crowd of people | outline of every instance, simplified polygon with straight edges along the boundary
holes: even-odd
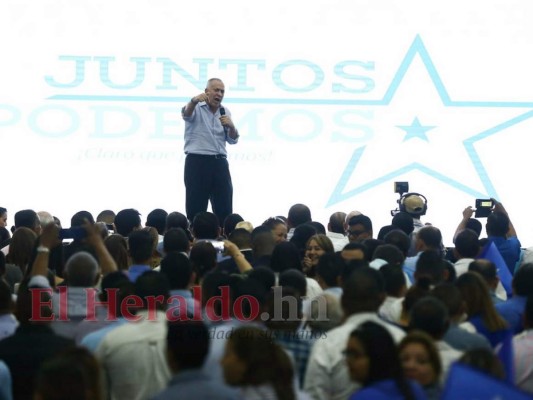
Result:
[[[9,229],[11,214],[0,208],[0,399],[79,400],[119,399],[313,399],[317,400],[374,399],[451,399],[448,382],[460,364],[478,373],[480,385],[506,385],[521,394],[533,393],[533,268],[528,250],[523,249],[505,207],[496,200],[484,228],[469,207],[464,210],[454,237],[454,247],[445,249],[439,228],[422,222],[424,202],[415,196],[407,199],[388,226],[381,227],[375,236],[371,218],[359,211],[333,213],[325,225],[312,219],[311,210],[302,203],[291,206],[286,216],[275,216],[258,224],[232,213],[221,222],[213,212],[198,212],[191,221],[181,213],[155,209],[143,219],[136,209],[104,210],[95,217],[88,211],[78,211],[67,225],[46,211],[20,210],[13,214],[14,225]]]

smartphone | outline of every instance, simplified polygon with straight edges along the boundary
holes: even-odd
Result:
[[[60,229],[59,234],[59,238],[62,239],[67,239],[80,240],[85,238],[87,234],[86,230],[82,227],[71,227],[73,228],[65,229]]]
[[[216,251],[221,253],[224,252],[224,242],[222,241],[213,241],[211,242],[214,247]]]
[[[493,206],[493,203],[491,199],[476,199],[475,204],[475,218],[485,218],[489,216],[491,214]]]

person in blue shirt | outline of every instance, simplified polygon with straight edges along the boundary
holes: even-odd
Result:
[[[221,225],[226,217],[232,213],[232,204],[233,188],[227,158],[226,143],[236,144],[240,135],[232,121],[230,111],[221,104],[225,94],[225,85],[219,78],[210,78],[204,92],[193,97],[182,110],[182,116],[185,122],[184,147],[186,156],[184,171],[184,177],[186,192],[186,209],[187,217],[191,222],[197,213],[207,210],[208,202],[211,201],[211,206]]]
[[[399,399],[417,400],[426,398],[420,386],[416,383],[408,380],[404,375],[397,348],[392,337],[385,328],[374,322],[368,321],[351,332],[345,352],[346,359],[351,379],[360,383],[364,386],[351,396],[349,400],[360,400],[371,399],[375,400],[388,399]]]
[[[511,273],[514,275],[515,267],[520,258],[521,252],[521,244],[517,237],[517,234],[507,212],[501,203],[494,199],[492,199],[494,205],[493,212],[487,217],[486,230],[489,242],[493,242],[500,253]]]

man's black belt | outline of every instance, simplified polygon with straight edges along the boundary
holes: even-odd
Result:
[[[224,154],[209,155],[199,154],[187,153],[187,156],[196,157],[210,158],[219,159],[227,159],[227,156]]]

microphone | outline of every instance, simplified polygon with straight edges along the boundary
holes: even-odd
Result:
[[[221,106],[219,110],[221,116],[225,116],[226,115],[225,108]],[[228,128],[227,126],[223,126],[225,134],[227,135],[228,133]]]

